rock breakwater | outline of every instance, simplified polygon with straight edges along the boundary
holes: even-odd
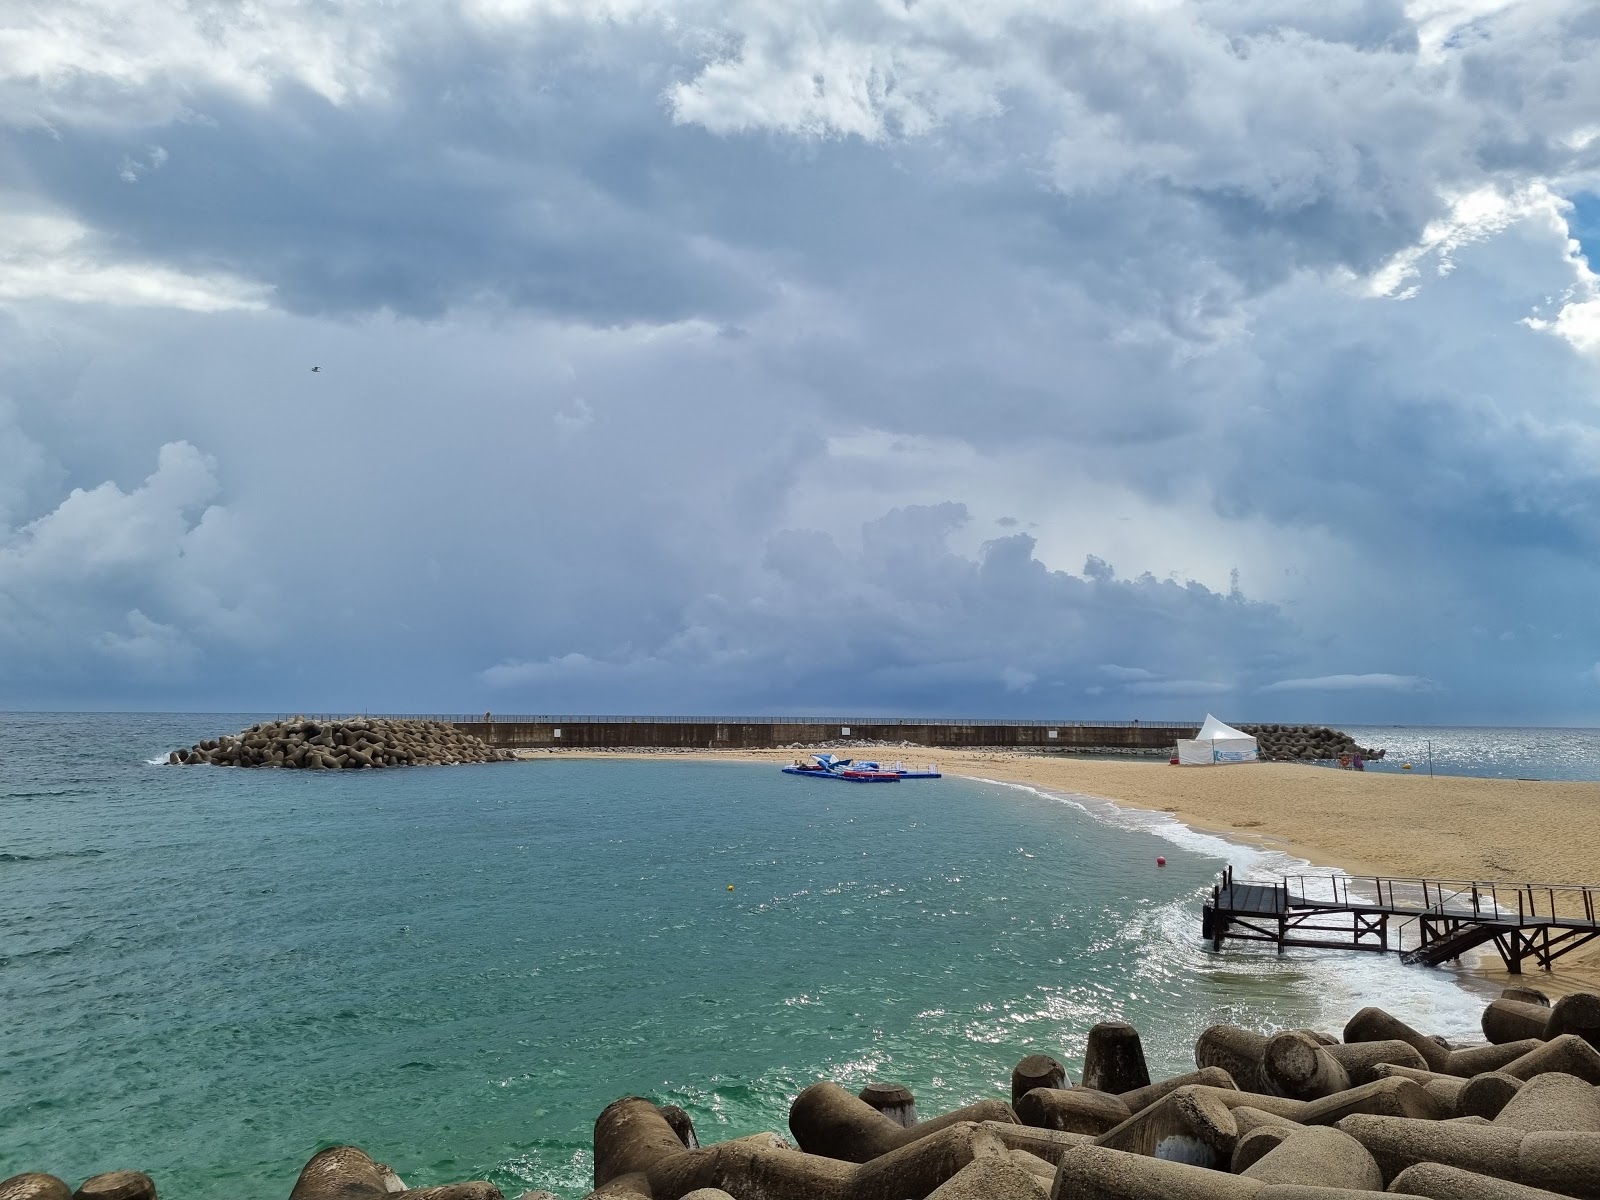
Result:
[[[339,770],[510,761],[515,758],[511,751],[496,748],[448,723],[438,721],[367,718],[325,721],[297,718],[287,721],[259,723],[235,735],[226,735],[168,753],[168,764]]]
[[[1339,730],[1321,726],[1285,724],[1240,724],[1236,728],[1257,738],[1259,759],[1266,761],[1319,761],[1336,760],[1342,755],[1361,754],[1365,759],[1380,760],[1386,752],[1381,748],[1360,747],[1353,738]]]
[[[1458,1045],[1419,1031],[1380,1007],[1361,1008],[1339,1033],[1300,1029],[1265,1032],[1225,1024],[1206,1027],[1194,1042],[1195,1071],[1152,1081],[1137,1028],[1117,1020],[1090,1029],[1077,1078],[1052,1054],[1030,1054],[1011,1071],[1009,1091],[921,1120],[910,1089],[876,1080],[855,1094],[826,1079],[802,1089],[789,1108],[789,1137],[771,1131],[703,1145],[687,1112],[640,1096],[623,1096],[600,1113],[593,1130],[594,1189],[585,1200],[1394,1200],[1600,1200],[1600,993],[1573,993],[1553,1003],[1535,988],[1509,987],[1483,1013],[1484,1042]],[[353,1146],[321,1150],[301,1171],[288,1200],[502,1200],[499,1189],[483,1180],[408,1191],[396,1173]],[[75,1192],[55,1175],[25,1174],[0,1182],[0,1200],[156,1200],[154,1182],[140,1171],[119,1171],[90,1180]],[[526,1192],[519,1200],[554,1200],[548,1192]]]

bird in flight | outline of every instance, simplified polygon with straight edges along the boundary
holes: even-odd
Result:
[[[314,373],[320,372],[320,366],[313,366],[310,370]]]

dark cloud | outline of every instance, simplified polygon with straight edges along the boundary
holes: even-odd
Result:
[[[0,702],[362,708],[850,708],[1103,715],[1339,715],[1374,719],[1569,719],[1600,712],[1595,597],[1599,296],[1565,241],[1597,242],[1597,38],[1585,4],[1418,21],[1393,0],[1217,0],[1162,9],[1006,3],[884,19],[873,8],[728,10],[686,1],[669,12],[614,6],[603,19],[400,9],[365,24],[335,5],[281,13],[282,28],[118,26],[113,7],[81,2],[73,35],[118,47],[127,73],[0,78],[0,210],[0,646],[10,663]],[[85,47],[54,46],[61,61],[108,62]]]

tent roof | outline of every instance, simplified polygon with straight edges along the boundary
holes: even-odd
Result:
[[[1203,725],[1197,734],[1195,740],[1205,741],[1234,739],[1254,741],[1252,736],[1225,724],[1212,715],[1208,713]]]

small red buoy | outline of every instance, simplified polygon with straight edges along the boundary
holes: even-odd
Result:
[[[1166,860],[1164,856],[1157,856],[1156,861],[1158,867],[1164,867],[1166,864]]]

